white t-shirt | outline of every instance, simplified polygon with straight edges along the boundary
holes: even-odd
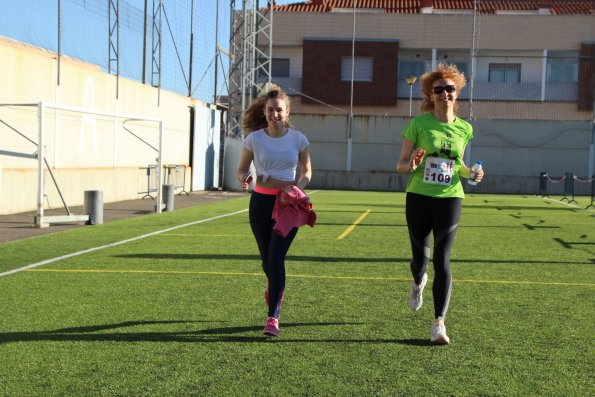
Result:
[[[262,129],[251,132],[246,138],[243,144],[245,148],[254,153],[254,160],[253,160],[257,175],[262,177],[264,182],[270,176],[276,179],[287,181],[295,181],[296,171],[299,161],[299,153],[308,147],[309,143],[304,134],[290,128],[284,136],[277,138],[270,136]]]

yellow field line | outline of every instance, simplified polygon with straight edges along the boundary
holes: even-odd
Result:
[[[363,219],[373,210],[369,209],[364,213],[351,225],[340,235],[337,238],[337,240],[340,240],[344,238],[355,229],[356,226],[363,221]]]
[[[239,276],[263,276],[263,273],[227,272],[197,271],[181,271],[141,270],[93,269],[46,269],[36,268],[25,270],[29,272],[64,273],[114,273],[147,274],[165,274],[202,275]],[[495,284],[530,285],[570,286],[595,287],[595,284],[585,283],[542,282],[534,281],[496,280],[482,280],[463,279],[459,280],[452,280],[456,283],[472,283]],[[293,274],[288,274],[287,277],[298,278],[325,279],[350,280],[377,281],[411,281],[411,278],[395,277],[365,276],[343,276],[321,275]]]

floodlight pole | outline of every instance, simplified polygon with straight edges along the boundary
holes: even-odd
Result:
[[[216,0],[216,5],[215,28],[215,61],[214,59],[215,64],[214,87],[214,92],[213,103],[216,104],[218,103],[217,96],[218,81],[219,67],[219,0]]]
[[[477,0],[473,0],[473,5],[472,34],[472,46],[470,55],[471,61],[471,75],[469,81],[469,122],[473,125],[474,117],[474,90],[476,70],[476,62],[477,50],[476,46],[477,38]],[[467,164],[471,164],[471,160],[472,142],[469,142],[463,155],[464,159]]]
[[[348,127],[347,148],[346,171],[352,171],[352,141],[353,119],[353,103],[354,81],[354,74],[355,52],[355,28],[356,6],[356,0],[353,0],[353,18],[352,41],[352,51],[351,74],[350,99],[350,108],[348,116]]]
[[[595,100],[593,103],[592,124],[591,139],[589,147],[588,166],[587,178],[595,178],[595,120]],[[595,88],[592,96],[595,98]],[[592,185],[595,185],[595,181],[591,181]]]
[[[473,98],[474,100],[474,89],[476,66],[476,34],[477,12],[477,0],[474,0],[473,7],[472,32],[472,46],[470,55],[471,61],[471,71],[469,93],[469,116],[470,120],[474,120]]]

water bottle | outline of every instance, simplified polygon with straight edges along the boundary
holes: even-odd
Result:
[[[482,162],[483,161],[479,160],[471,167],[471,172],[469,177],[468,180],[468,184],[473,186],[477,185],[478,181],[475,181],[476,172],[482,169]]]

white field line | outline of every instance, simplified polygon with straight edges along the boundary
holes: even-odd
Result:
[[[25,266],[0,273],[0,277],[6,276],[52,263],[100,250],[113,247],[142,239],[160,234],[165,233],[178,229],[219,219],[230,216],[236,215],[248,211],[248,209],[244,209],[238,211],[188,223],[160,230],[153,232],[128,239],[80,251],[53,258],[42,261]]]
[[[84,250],[49,259],[0,273],[0,277],[6,276],[52,263],[65,259],[82,255],[99,250],[116,246],[139,240],[156,235],[168,232],[182,228],[222,218],[239,214],[248,211],[248,209],[244,209],[238,211],[213,217],[180,225],[165,229],[160,230],[143,235],[105,245]],[[309,193],[312,194],[318,192],[318,189]]]
[[[572,207],[578,209],[585,210],[591,212],[593,212],[593,210],[585,208],[572,204],[563,202],[563,201],[543,197],[542,200],[549,201],[555,203],[561,204]]]

